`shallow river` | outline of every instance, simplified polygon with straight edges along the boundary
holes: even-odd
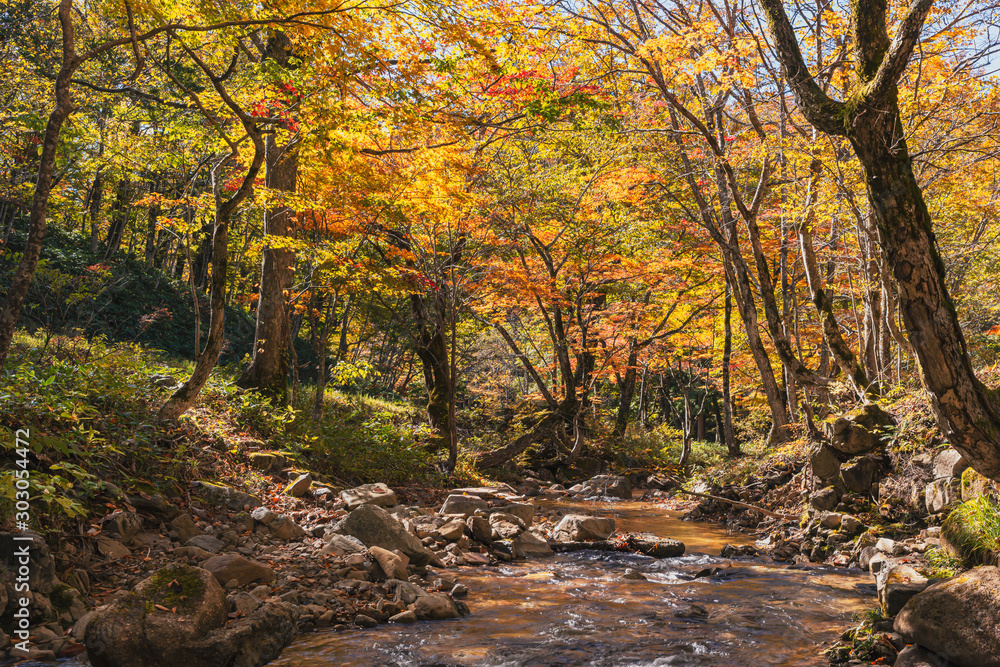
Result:
[[[816,568],[806,570],[754,560],[731,561],[718,557],[723,544],[747,542],[743,536],[729,534],[719,526],[680,521],[676,515],[639,503],[601,504],[563,503],[560,509],[615,515],[619,531],[643,531],[684,541],[688,551],[683,557],[660,560],[633,554],[583,551],[493,568],[459,568],[446,574],[467,584],[472,615],[464,619],[341,632],[326,631],[302,636],[273,664],[298,667],[342,665],[387,666],[438,666],[649,665],[703,665],[745,667],[761,665],[822,665],[821,643],[833,641],[850,622],[852,613],[871,605],[873,590],[869,576]],[[718,577],[691,580],[693,574],[713,564],[725,567]],[[627,566],[642,572],[648,580],[627,580],[622,577]]]

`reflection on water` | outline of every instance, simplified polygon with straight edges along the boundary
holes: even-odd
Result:
[[[303,636],[274,664],[301,667],[340,665],[542,666],[547,665],[705,665],[742,667],[752,665],[820,665],[820,643],[834,640],[853,613],[864,607],[869,595],[867,576],[817,569],[807,571],[753,561],[727,561],[715,555],[724,543],[743,541],[715,526],[689,523],[637,503],[614,505],[621,531],[640,530],[685,541],[689,553],[681,558],[659,560],[634,554],[584,551],[494,568],[461,568],[453,573],[469,587],[472,616],[461,620],[430,622],[340,633],[326,632]],[[692,580],[693,574],[711,565],[724,567],[715,577]],[[627,567],[641,571],[647,580],[625,580],[622,575]],[[610,509],[587,504],[587,513],[603,513]],[[564,504],[560,509],[581,511],[581,504]]]

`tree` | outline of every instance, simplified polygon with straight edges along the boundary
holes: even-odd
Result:
[[[251,361],[238,380],[239,386],[258,390],[283,406],[287,401],[289,365],[288,352],[291,342],[290,319],[285,291],[291,283],[291,273],[294,269],[294,254],[288,249],[281,246],[282,238],[290,235],[293,212],[287,204],[280,202],[267,208],[265,215],[265,237],[272,240],[263,248],[254,345]],[[265,174],[265,187],[278,192],[295,192],[299,166],[298,145],[300,140],[297,131],[279,141],[276,131],[266,137]],[[262,57],[274,59],[285,70],[292,68],[290,40],[284,32],[277,31],[268,41]],[[283,83],[283,91],[288,98],[281,107],[296,106],[300,93],[289,83]],[[291,113],[284,107],[282,113]]]
[[[943,434],[976,470],[992,479],[1000,479],[1000,398],[976,377],[959,319],[947,287],[945,269],[936,241],[928,208],[914,172],[901,119],[897,89],[934,0],[916,0],[900,19],[890,42],[887,24],[888,6],[880,0],[861,0],[851,4],[852,44],[856,81],[849,97],[842,102],[831,97],[819,86],[805,64],[794,30],[780,0],[758,0],[767,17],[768,28],[799,109],[813,126],[829,135],[846,137],[862,166],[866,190],[879,232],[883,257],[897,283],[903,320]]]

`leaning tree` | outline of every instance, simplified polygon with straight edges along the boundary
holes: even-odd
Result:
[[[772,41],[800,111],[815,128],[829,135],[847,138],[861,164],[872,213],[881,239],[881,252],[899,287],[901,315],[920,366],[922,376],[943,434],[980,474],[1000,481],[1000,396],[976,377],[956,310],[947,289],[944,265],[933,233],[931,217],[913,169],[900,112],[897,88],[934,0],[916,0],[901,17],[891,41],[887,25],[888,8],[885,0],[854,0],[851,4],[851,54],[855,65],[856,81],[847,100],[832,99],[808,70],[791,23],[780,0],[758,0],[765,13]]]

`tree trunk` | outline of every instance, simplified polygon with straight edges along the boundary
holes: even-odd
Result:
[[[722,363],[722,398],[723,408],[722,433],[724,441],[730,456],[736,457],[741,455],[740,446],[735,437],[733,421],[733,407],[731,389],[731,381],[732,331],[731,321],[732,309],[732,290],[728,279],[725,288],[724,321],[724,345]]]
[[[129,218],[129,204],[131,184],[127,179],[121,178],[117,184],[115,200],[112,210],[112,218],[109,229],[103,261],[109,261],[118,250]]]
[[[103,186],[104,178],[103,173],[99,168],[96,174],[93,182],[89,204],[90,234],[90,247],[91,255],[96,257],[99,248],[100,232],[100,212],[103,200]]]
[[[746,271],[737,267],[730,260],[727,264],[728,281],[737,286],[732,292],[742,319],[747,337],[747,344],[761,376],[761,384],[768,402],[772,419],[772,428],[767,440],[773,444],[778,444],[785,441],[789,435],[787,427],[789,423],[781,389],[778,384],[770,359],[759,332],[756,306],[753,301],[753,295],[750,281]]]
[[[623,376],[620,391],[620,400],[613,435],[620,440],[625,436],[631,412],[631,406],[634,396],[637,378],[637,355],[636,343],[634,339],[630,343],[630,350],[627,363],[627,367]]]
[[[73,106],[70,84],[73,72],[78,64],[74,49],[74,30],[71,13],[73,9],[72,0],[60,0],[58,14],[62,31],[62,60],[55,84],[55,106],[49,116],[44,133],[37,177],[30,209],[28,235],[22,257],[13,275],[0,316],[0,369],[5,364],[21,310],[40,256],[47,225],[47,207],[52,185],[54,168],[59,138],[64,123],[71,113]]]
[[[152,267],[156,255],[158,235],[157,231],[158,220],[161,212],[160,205],[151,205],[148,211],[146,235],[144,249],[144,259],[146,267]],[[154,192],[155,184],[151,182],[150,187],[151,193]]]
[[[161,408],[158,416],[159,420],[175,420],[193,405],[202,387],[206,384],[223,348],[228,259],[228,230],[231,211],[218,212],[213,237],[213,254],[212,267],[209,329],[204,348],[198,356],[192,374],[168,399]]]
[[[438,446],[443,446],[449,443],[451,428],[450,420],[451,412],[449,407],[451,388],[448,355],[448,348],[444,325],[443,305],[441,297],[435,294],[433,308],[428,308],[427,297],[414,293],[410,298],[412,311],[416,321],[418,334],[415,351],[422,363],[426,389],[428,394],[427,410],[429,425],[434,430]]]
[[[287,300],[285,295],[295,258],[291,251],[265,245],[263,252],[259,296],[257,308],[255,338],[251,363],[238,380],[238,386],[256,390],[269,397],[277,404],[287,404],[288,380],[288,348],[290,336],[290,323]],[[266,187],[285,192],[295,192],[298,167],[297,150],[295,146],[278,147],[272,134],[266,139]],[[265,218],[265,234],[270,237],[289,237],[292,210],[282,205],[267,210]]]
[[[937,248],[928,211],[912,168],[893,95],[891,111],[894,122],[859,122],[848,136],[864,168],[866,184],[882,239],[882,251],[899,287],[899,302],[904,323],[919,363],[924,384],[931,395],[933,408],[946,438],[978,472],[994,480],[1000,480],[1000,404],[995,393],[976,378],[954,305],[947,290],[944,265]]]

